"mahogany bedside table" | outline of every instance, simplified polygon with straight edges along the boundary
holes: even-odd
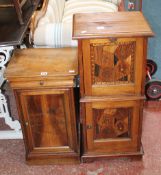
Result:
[[[106,158],[112,156],[141,156],[143,152],[141,144],[141,137],[144,95],[145,68],[146,66],[147,40],[148,37],[153,36],[153,32],[140,12],[117,12],[113,13],[76,14],[74,17],[73,32],[73,39],[78,39],[78,49],[81,98],[81,113],[83,148],[82,161],[85,162],[97,159]]]
[[[26,159],[28,164],[61,163],[79,163],[80,158],[77,134],[75,105],[74,98],[74,88],[75,84],[74,80],[77,73],[77,50],[73,48],[63,48],[59,49],[30,49],[16,50],[6,70],[5,75],[14,91],[18,109],[26,150]]]

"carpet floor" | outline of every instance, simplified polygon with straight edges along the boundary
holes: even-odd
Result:
[[[160,137],[161,125],[161,102],[148,102],[145,104],[144,113],[143,126],[142,141],[144,149],[144,155],[142,160],[138,160],[127,158],[116,158],[108,160],[96,161],[91,163],[87,163],[74,165],[50,165],[32,166],[26,165],[25,160],[25,151],[24,147],[23,140],[0,140],[0,175],[161,175],[161,141]]]

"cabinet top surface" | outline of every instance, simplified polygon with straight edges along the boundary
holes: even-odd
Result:
[[[149,36],[153,36],[154,34],[145,18],[144,17],[141,12],[110,12],[106,13],[83,13],[75,14],[73,20],[73,39],[99,38],[114,37],[128,37]]]
[[[10,80],[16,78],[26,78],[43,77],[47,77],[45,78],[51,77],[68,76],[72,76],[76,75],[78,70],[77,55],[77,49],[75,48],[63,48],[59,49],[25,49],[19,50],[19,49],[15,51],[13,56],[11,59],[10,63],[9,63],[5,72],[5,77],[9,79]]]

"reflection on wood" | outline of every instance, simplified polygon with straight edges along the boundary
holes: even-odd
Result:
[[[104,109],[93,109],[94,123],[94,138],[96,139],[100,139],[117,138],[125,138],[130,137],[130,133],[131,109],[129,108],[108,108]]]
[[[134,82],[134,65],[135,53],[136,43],[133,41],[129,42],[120,42],[101,44],[91,44],[91,54],[92,74],[92,80],[93,84],[107,84],[130,83]]]
[[[63,96],[61,95],[36,95],[34,96],[29,96],[27,97],[27,101],[28,111],[30,116],[30,124],[34,139],[34,143],[36,147],[49,147],[60,146],[64,146],[68,145],[67,140],[67,132],[66,127],[65,114],[63,100]]]

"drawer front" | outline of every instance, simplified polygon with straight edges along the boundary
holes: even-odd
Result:
[[[14,89],[18,89],[35,88],[41,88],[56,87],[56,88],[59,87],[74,87],[74,79],[73,77],[69,78],[71,77],[64,79],[65,78],[51,79],[43,79],[43,78],[38,80],[34,80],[34,77],[33,80],[29,80],[25,79],[27,80],[17,81],[11,81],[10,83],[12,88]]]
[[[143,100],[136,100],[132,101],[128,100],[126,101],[103,101],[83,103],[85,111],[85,118],[83,121],[83,126],[84,134],[87,140],[84,146],[85,153],[112,153],[135,152],[140,150],[141,142],[140,144],[141,136],[142,113]]]
[[[143,47],[144,43],[143,38],[121,38],[123,39],[115,38],[109,39],[87,40],[82,41],[83,56],[84,74],[84,83],[85,95],[99,95],[122,94],[137,94],[141,93],[141,87],[145,73],[145,67],[143,57]]]

